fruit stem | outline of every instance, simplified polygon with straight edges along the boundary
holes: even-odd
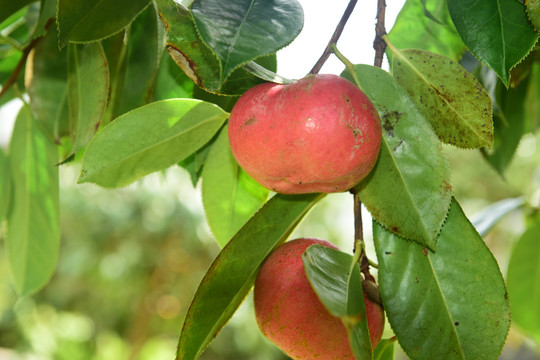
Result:
[[[350,0],[350,1],[341,18],[334,32],[325,49],[323,53],[309,73],[312,74],[317,74],[321,69],[323,65],[327,60],[332,52],[332,47],[336,44],[339,39],[348,20],[358,0]]]

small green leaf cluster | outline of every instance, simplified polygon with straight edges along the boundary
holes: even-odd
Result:
[[[176,359],[197,359],[234,313],[252,287],[257,271],[266,257],[280,245],[325,194],[271,195],[236,164],[227,139],[227,118],[238,96],[264,79],[277,78],[275,52],[291,43],[302,30],[303,12],[297,1],[217,0],[176,1],[172,0],[90,0],[76,3],[68,0],[0,0],[0,106],[17,97],[23,101],[6,153],[0,148],[0,222],[7,221],[5,248],[15,287],[22,296],[43,288],[54,272],[60,244],[58,166],[80,165],[79,183],[90,182],[105,188],[124,187],[149,174],[178,165],[190,172],[194,187],[200,182],[207,221],[222,249],[201,282],[184,321]],[[529,277],[538,261],[538,220],[533,216],[511,257],[508,275],[509,296],[498,263],[453,195],[452,170],[444,152],[447,145],[479,151],[498,172],[504,175],[523,135],[537,131],[540,120],[540,68],[538,42],[538,3],[534,1],[407,0],[386,40],[391,72],[370,66],[347,64],[343,76],[361,88],[375,105],[381,119],[383,137],[378,160],[371,174],[351,190],[371,213],[382,302],[396,339],[411,359],[496,359],[503,347],[510,324],[510,298],[514,304],[514,322],[540,339],[540,317],[529,317],[525,309],[538,309],[539,276]],[[361,297],[360,272],[354,256],[314,248],[306,252],[306,267],[321,298],[343,321],[363,310],[352,300]],[[353,349],[358,358],[393,359],[394,340],[386,339],[373,352],[366,345],[366,324],[362,319],[348,328]],[[522,200],[513,207],[498,206],[487,228],[514,208],[538,211]],[[337,289],[316,285],[335,278]]]

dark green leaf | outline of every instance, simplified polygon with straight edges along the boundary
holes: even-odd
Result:
[[[46,31],[51,27],[55,27],[55,21],[57,6],[57,0],[41,0],[39,10],[39,14],[36,25],[34,26],[32,34],[29,39],[30,40],[36,39],[41,36],[45,35]]]
[[[382,339],[377,347],[374,351],[373,358],[373,360],[394,360],[395,339]]]
[[[198,358],[217,333],[225,324],[245,298],[254,283],[258,269],[264,260],[274,249],[285,241],[303,217],[313,205],[323,198],[324,194],[312,194],[291,196],[278,194],[271,199],[248,221],[223,249],[213,263],[200,284],[186,316],[179,341],[177,356],[176,360],[193,360]]]
[[[218,0],[196,0],[192,3],[191,8],[196,25],[201,37],[206,44],[215,51],[220,61],[221,68],[220,83],[224,83],[226,78],[239,66],[262,55],[273,53],[291,43],[300,32],[303,25],[303,13],[301,5],[295,0],[274,0],[270,1],[252,0],[234,0],[225,2]]]
[[[269,191],[257,183],[239,167],[231,151],[228,139],[227,125],[222,130],[210,149],[202,173],[202,198],[207,221],[219,245],[223,247],[241,227],[266,201]]]
[[[323,304],[332,315],[341,318],[349,335],[351,347],[357,359],[372,359],[372,351],[366,314],[360,269],[353,256],[341,252],[337,250],[319,245],[312,245],[303,254],[303,261],[306,274],[314,290]]]
[[[493,142],[492,103],[490,97],[476,78],[455,61],[433,53],[420,50],[399,50],[392,48],[393,55],[392,62],[392,73],[395,78],[408,92],[418,108],[430,122],[436,133],[442,141],[464,148],[472,148],[491,147]]]
[[[167,50],[175,62],[195,84],[209,92],[219,94],[240,95],[247,90],[262,81],[242,68],[235,69],[224,84],[220,81],[221,77],[220,64],[216,55],[202,40],[196,28],[192,13],[182,5],[171,0],[157,0],[160,17],[164,26],[168,33]],[[270,70],[275,71],[276,63],[275,56],[265,56],[256,60],[259,64]]]
[[[102,45],[98,42],[86,44],[68,44],[68,73],[67,92],[70,121],[70,132],[72,143],[72,154],[85,147],[97,131],[105,111],[106,107],[109,88],[109,70],[105,54]]]
[[[7,257],[18,293],[24,295],[34,292],[44,285],[52,275],[55,269],[58,255],[60,237],[59,218],[58,169],[55,165],[58,159],[56,146],[46,137],[32,117],[29,107],[23,106],[16,120],[9,151],[10,170],[12,175],[14,186],[11,210],[8,217],[8,229],[6,239],[6,249]]]
[[[59,139],[59,137],[69,133],[69,115],[67,101],[67,50],[59,51],[57,43],[56,32],[53,27],[45,37],[40,40],[30,54],[26,65],[27,69],[26,73],[25,82],[27,91],[30,98],[30,106],[36,121],[40,123],[47,133],[50,138]]]
[[[484,236],[505,216],[511,212],[523,206],[525,203],[524,198],[520,197],[518,198],[512,198],[501,200],[484,208],[472,216],[471,220],[476,230],[479,232],[480,236]]]
[[[119,187],[127,185],[141,177],[153,172],[164,169],[179,162],[190,155],[210,140],[222,125],[228,114],[215,105],[192,99],[171,99],[152,103],[136,109],[121,116],[105,127],[96,135],[88,145],[85,155],[79,182],[92,182],[104,187]]]
[[[102,39],[110,36],[120,31],[131,23],[143,10],[151,2],[147,0],[79,0],[75,4],[73,0],[58,0],[58,13],[57,17],[59,33],[59,43],[60,47],[65,46],[68,41],[77,42],[88,42]]]
[[[443,55],[457,61],[465,50],[465,47],[453,25],[446,6],[446,1],[442,0],[424,0],[425,8],[419,0],[407,0],[400,12],[391,30],[388,35],[391,41],[397,48],[406,49],[422,49]],[[441,24],[425,16],[425,11],[429,11],[434,17],[441,20]]]
[[[513,320],[515,324],[538,340],[540,340],[540,272],[539,268],[540,260],[540,241],[538,241],[540,232],[540,222],[537,218],[529,224],[526,230],[516,244],[512,252],[508,268],[507,277],[508,288],[513,310]]]
[[[124,73],[121,78],[122,82],[117,88],[117,103],[115,107],[114,116],[118,116],[127,112],[135,108],[146,104],[154,100],[154,91],[156,84],[156,80],[165,44],[165,32],[157,16],[156,9],[152,6],[148,6],[129,27],[126,35],[128,40],[125,57]],[[178,96],[172,96],[168,98],[177,97]]]
[[[7,214],[10,197],[11,178],[9,166],[8,159],[2,148],[0,148],[0,224],[2,223]]]
[[[0,0],[0,23],[7,19],[10,16],[20,9],[31,3],[37,0]]]
[[[525,100],[529,83],[528,79],[519,84],[516,89],[510,88],[506,89],[500,82],[497,87],[497,110],[494,117],[494,123],[495,127],[494,132],[494,145],[492,151],[486,153],[486,158],[491,165],[502,175],[509,165],[525,132],[525,124],[526,120],[525,111]]]
[[[507,87],[509,83],[509,71],[526,56],[537,41],[538,35],[527,18],[524,5],[517,0],[485,0],[481,1],[457,0],[447,0],[448,10],[458,32],[468,49],[479,59],[496,72]]]
[[[374,222],[374,237],[379,267],[379,283],[381,295],[387,316],[401,346],[411,359],[490,360],[496,359],[502,350],[510,324],[510,304],[503,279],[495,259],[463,212],[458,203],[453,200],[447,220],[442,230],[434,253],[416,243],[401,239]]]
[[[383,70],[365,65],[357,65],[356,70],[357,80],[379,112],[383,127],[383,137],[379,158],[373,171],[356,188],[363,203],[375,218],[387,228],[403,237],[417,241],[434,249],[437,237],[446,216],[451,200],[450,170],[448,162],[443,153],[442,145],[425,119],[417,109],[405,90],[399,86],[391,76]]]

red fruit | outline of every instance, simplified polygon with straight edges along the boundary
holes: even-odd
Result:
[[[297,239],[286,243],[274,251],[264,262],[256,278],[254,293],[255,314],[260,329],[265,336],[291,357],[296,360],[314,360],[355,359],[349,344],[348,336],[345,327],[340,319],[331,315],[320,301],[310,284],[305,272],[302,260],[302,254],[310,245],[317,244],[337,249],[334,245],[324,240],[310,239]],[[372,346],[376,347],[381,338],[384,325],[384,315],[381,307],[364,296],[369,330]]]
[[[311,75],[288,85],[266,83],[258,85],[248,91],[238,100],[231,113],[229,123],[229,139],[233,154],[242,168],[262,185],[276,192],[290,194],[320,192],[328,193],[346,191],[356,185],[371,171],[378,157],[381,139],[381,125],[377,111],[364,93],[351,82],[335,75]]]

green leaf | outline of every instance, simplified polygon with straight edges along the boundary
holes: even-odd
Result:
[[[451,20],[444,0],[425,0],[421,2],[417,0],[407,0],[397,17],[395,22],[391,30],[388,35],[391,41],[397,48],[406,49],[421,49],[433,52],[450,58],[456,61],[458,61],[465,50],[465,47],[454,26]],[[426,10],[436,18],[441,20],[437,23],[425,15]],[[388,51],[387,54],[392,55]]]
[[[351,347],[357,359],[372,359],[372,351],[366,314],[360,269],[353,256],[341,252],[337,250],[319,245],[311,245],[304,253],[302,257],[306,274],[314,290],[323,304],[332,315],[341,318],[349,335]]]
[[[154,100],[154,93],[160,64],[165,44],[165,32],[158,18],[156,10],[153,6],[149,6],[141,13],[129,27],[126,35],[128,39],[125,57],[125,63],[122,69],[125,72],[121,78],[122,83],[116,88],[119,93],[117,96],[118,102],[115,107],[114,115],[118,116],[127,112],[135,108],[146,104]],[[170,98],[179,96],[170,96]]]
[[[468,0],[447,0],[448,10],[458,32],[468,49],[480,60],[496,72],[506,86],[508,86],[510,77],[510,70],[528,54],[536,42],[538,35],[527,18],[524,5],[518,1],[512,0],[488,0],[472,2]]]
[[[2,223],[7,214],[10,197],[11,178],[9,166],[8,159],[2,148],[0,148],[0,224]]]
[[[55,22],[57,7],[57,0],[40,0],[39,15],[36,24],[30,37],[29,36],[29,41],[36,39],[46,34],[46,33],[51,27],[55,27]]]
[[[536,131],[540,124],[540,101],[537,100],[540,98],[540,63],[537,63],[532,66],[530,74],[530,81],[529,88],[527,92],[525,103],[526,125],[526,131],[531,132]]]
[[[46,137],[32,117],[31,111],[27,106],[23,106],[18,115],[13,132],[9,152],[10,169],[14,186],[11,210],[8,217],[8,229],[6,239],[6,250],[8,262],[14,279],[15,287],[20,295],[25,295],[36,291],[47,282],[55,270],[58,254],[60,238],[59,217],[59,190],[58,169],[55,165],[58,159],[56,146]]]
[[[494,145],[492,151],[485,152],[486,158],[491,165],[502,175],[510,164],[517,149],[521,139],[525,132],[525,124],[526,120],[525,111],[525,100],[529,83],[528,78],[517,85],[517,88],[505,88],[500,82],[497,87],[497,104],[498,110],[494,119],[495,130]]]
[[[478,232],[480,236],[484,236],[505,216],[513,211],[522,207],[525,203],[524,197],[519,197],[517,198],[511,198],[498,201],[482,209],[471,217],[471,221]]]
[[[274,0],[270,1],[252,0],[234,0],[225,2],[218,0],[195,0],[191,7],[196,26],[203,40],[217,55],[220,61],[221,69],[220,83],[224,83],[225,79],[239,66],[262,55],[273,53],[291,43],[301,31],[303,24],[303,13],[301,5],[295,0]]]
[[[153,172],[164,169],[184,159],[208,142],[218,130],[229,115],[215,105],[192,99],[171,99],[152,103],[136,109],[121,116],[105,127],[96,135],[88,145],[83,163],[79,183],[90,182],[109,188],[125,186],[141,177]]]
[[[441,232],[435,254],[416,243],[401,239],[374,222],[374,238],[379,267],[378,275],[381,295],[387,316],[401,346],[411,359],[425,360],[440,359],[495,360],[502,350],[510,324],[510,304],[503,279],[495,259],[463,212],[458,203],[453,200],[447,221]]]
[[[373,360],[394,360],[394,353],[395,345],[394,347],[395,339],[382,339],[377,347],[374,351],[373,358]]]
[[[490,97],[476,78],[455,61],[436,54],[420,50],[399,50],[392,48],[393,55],[392,62],[392,73],[395,78],[409,93],[416,105],[429,121],[437,134],[442,141],[463,148],[472,148],[491,147],[493,142],[492,104]]]
[[[535,28],[537,32],[540,32],[540,1],[538,0],[525,0],[525,2],[527,13],[528,18]]]
[[[513,322],[520,328],[540,341],[540,243],[538,240],[538,234],[540,234],[540,221],[537,218],[529,223],[526,230],[516,244],[512,252],[507,272],[507,280],[508,288],[513,310]]]
[[[391,76],[383,70],[365,65],[356,65],[356,76],[362,88],[378,110],[383,126],[383,136],[379,158],[372,172],[355,188],[359,193],[360,199],[376,220],[392,231],[405,238],[414,240],[433,249],[450,205],[452,191],[449,164],[443,153],[442,145],[425,119],[417,109],[405,90],[399,86]]]
[[[166,51],[162,55],[160,64],[158,68],[158,71],[154,93],[154,99],[155,101],[173,98],[192,98],[194,89],[198,89],[180,68],[179,68]]]
[[[227,125],[225,126],[209,151],[202,173],[202,198],[207,221],[219,245],[223,247],[241,227],[266,201],[269,191],[257,183],[239,167],[231,151],[228,139]]]
[[[36,0],[0,0],[0,23],[7,19],[7,18],[20,9],[31,3]]]
[[[67,50],[58,50],[56,31],[54,27],[37,44],[35,48],[31,51],[26,64],[25,84],[30,100],[29,104],[35,119],[43,128],[49,137],[58,140],[60,137],[69,133],[69,116],[67,100],[67,63]]]
[[[235,69],[225,82],[221,82],[221,69],[219,60],[215,53],[203,42],[196,28],[194,19],[191,12],[184,6],[172,0],[156,0],[160,18],[167,32],[167,40],[166,49],[175,62],[194,83],[209,92],[218,94],[239,95],[262,81],[242,68]],[[257,60],[262,66],[274,72],[276,65],[275,56],[264,56]]]
[[[222,250],[213,263],[201,282],[187,313],[183,326],[178,345],[177,360],[193,360],[198,358],[217,333],[227,322],[249,292],[255,280],[259,267],[265,259],[274,249],[285,241],[306,213],[310,210],[313,205],[323,198],[325,194],[287,195],[278,194],[271,199],[248,221]]]
[[[68,73],[67,92],[70,121],[70,133],[72,141],[71,155],[85,147],[97,131],[103,116],[106,108],[109,88],[109,72],[107,60],[102,45],[98,42],[86,44],[68,44]]]
[[[58,9],[57,18],[59,33],[58,43],[60,47],[65,46],[68,41],[77,42],[87,42],[99,40],[110,36],[120,31],[127,26],[149,5],[150,1],[146,0],[80,0],[75,2],[72,0],[58,0]]]

